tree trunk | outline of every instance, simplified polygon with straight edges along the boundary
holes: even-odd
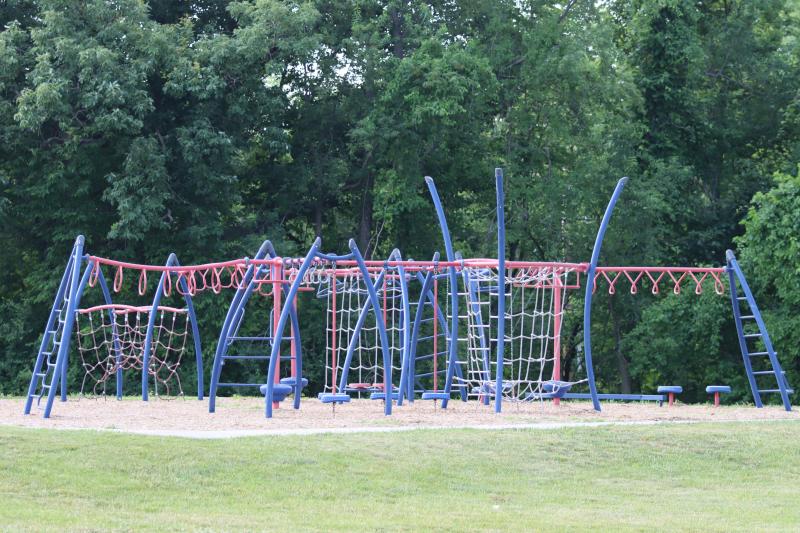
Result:
[[[371,235],[373,220],[373,212],[374,196],[373,194],[374,180],[370,172],[366,176],[362,181],[363,187],[362,193],[361,210],[358,233],[357,244],[362,253],[366,254]]]
[[[613,304],[613,298],[608,298],[608,307],[613,326],[615,346],[615,351],[617,359],[619,372],[621,380],[621,392],[624,394],[631,394],[632,390],[632,381],[629,368],[629,362],[625,357],[621,349],[621,329],[620,318],[615,312]]]

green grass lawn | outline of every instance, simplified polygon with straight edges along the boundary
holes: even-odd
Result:
[[[0,427],[0,527],[9,530],[314,530],[318,531],[431,530],[561,531],[566,530],[798,530],[800,520],[800,422],[778,422],[699,424],[542,430],[467,430],[250,438],[227,440],[190,440],[80,431],[36,430]]]

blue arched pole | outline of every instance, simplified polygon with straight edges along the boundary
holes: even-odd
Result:
[[[168,270],[163,271],[158,284],[148,318],[148,323],[143,350],[142,362],[141,391],[143,401],[148,401],[149,397],[149,392],[148,388],[149,376],[148,372],[151,353],[153,334],[157,314],[157,310],[161,301],[166,279],[170,274]],[[175,254],[171,252],[165,265],[167,267],[172,266],[177,259]]]
[[[455,267],[448,265],[450,288],[451,320],[449,342],[448,364],[444,391],[446,395],[441,404],[441,408],[447,408],[452,387],[454,371],[457,364],[458,324],[458,282]],[[433,180],[430,176],[426,176],[425,180],[432,198],[439,222],[444,242],[448,262],[453,262],[455,258],[450,234],[443,208]],[[462,400],[467,398],[462,395]]]
[[[392,389],[392,370],[391,359],[388,347],[388,338],[382,314],[378,310],[380,306],[375,288],[368,282],[365,284],[375,312],[376,322],[379,332],[379,336],[381,340],[384,364],[384,373],[385,415],[391,415],[393,390]],[[369,273],[363,258],[354,240],[349,240],[349,247],[353,256],[364,279],[369,280]]]
[[[191,325],[196,358],[197,390],[197,399],[202,401],[204,396],[204,376],[201,343],[195,310],[193,304],[187,281],[185,276],[178,276],[177,283],[180,287],[183,293],[188,315]],[[176,256],[174,262],[174,266],[181,266]]]
[[[149,381],[149,376],[148,372],[151,353],[154,329],[159,307],[167,280],[173,273],[169,270],[164,270],[161,275],[148,318],[148,324],[143,348],[142,386],[142,401],[148,401],[149,397],[148,385]],[[181,288],[187,308],[188,318],[191,324],[196,356],[198,399],[203,400],[203,370],[201,346],[198,327],[191,296],[188,289],[188,284],[184,276],[180,276],[177,282]],[[165,265],[167,267],[180,267],[176,254],[171,253]]]
[[[118,399],[121,399],[122,387],[122,369],[119,365],[121,361],[121,351],[114,313],[114,309],[108,309],[109,318],[112,329],[113,348],[117,365],[116,376],[116,394]],[[87,285],[93,273],[95,266],[94,262],[86,258],[86,266],[77,290],[75,300],[75,306],[76,312],[80,306],[81,300]],[[67,379],[68,362],[69,358],[67,353],[62,363],[62,368],[60,369],[61,379],[61,402],[67,401]],[[112,305],[112,298],[102,271],[98,266],[97,279],[100,285],[102,294],[106,305]]]
[[[246,269],[242,282],[237,288],[223,323],[215,352],[210,382],[209,399],[209,412],[214,413],[223,356],[227,350],[227,342],[232,328],[236,327],[241,320],[245,305],[249,299],[255,287],[255,281],[263,266],[250,264]],[[253,259],[261,260],[268,256],[272,259],[277,255],[270,241],[266,240],[262,244]]]
[[[503,172],[501,168],[495,168],[495,175],[497,220],[498,250],[498,297],[497,316],[498,314],[496,357],[495,412],[500,414],[502,405],[502,394],[504,366],[505,304],[506,286],[505,255],[505,229]]]
[[[586,279],[584,310],[584,350],[587,378],[594,409],[600,411],[601,409],[598,396],[593,366],[591,340],[591,307],[596,269],[602,245],[603,239],[617,201],[628,179],[627,177],[623,177],[618,182],[606,209],[596,237]]]
[[[354,353],[360,341],[360,335],[369,312],[372,308],[372,301],[369,297],[362,307],[355,325],[353,331],[350,341],[348,345],[344,362],[342,368],[342,372],[340,378],[339,391],[345,391],[347,387],[348,376]],[[386,274],[386,270],[383,270],[375,280],[373,286],[376,291],[382,284]],[[364,283],[370,283],[369,278]]]
[[[284,330],[291,310],[293,305],[285,305],[281,311],[277,325],[274,330],[273,344],[270,354],[265,395],[265,415],[267,419],[272,417],[274,393],[274,383],[279,361],[279,354]],[[306,273],[319,254],[319,249],[321,245],[321,239],[317,237],[299,268],[295,279],[291,285],[286,298],[286,302],[293,302],[299,290],[301,284]],[[297,376],[299,382],[300,376]]]

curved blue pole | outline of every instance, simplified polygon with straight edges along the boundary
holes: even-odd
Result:
[[[415,318],[415,324],[412,329],[411,345],[412,351],[409,355],[410,361],[409,382],[409,386],[413,388],[416,377],[416,362],[415,360],[422,317],[418,312]],[[426,298],[420,297],[421,306],[426,301],[430,301],[433,305],[433,294],[430,286],[437,275],[431,272],[424,276],[420,272],[416,272],[416,277],[419,283],[424,287],[426,283],[430,284],[428,289]],[[445,339],[449,339],[449,327],[445,315],[438,304],[435,306],[433,319],[437,320],[441,328],[441,334]],[[460,391],[461,400],[466,402],[468,400],[466,390],[461,386]],[[460,365],[455,365],[455,373],[460,379],[463,378]],[[435,256],[438,261],[438,251]],[[461,257],[456,252],[456,258]],[[420,324],[416,323],[418,316]]]
[[[417,281],[421,283],[421,289],[410,338],[410,342],[406,361],[404,361],[405,372],[407,377],[406,394],[410,401],[413,401],[414,393],[415,373],[415,362],[419,333],[424,312],[424,307],[428,300],[428,295],[434,280],[434,272],[430,269],[424,276],[419,272],[414,273]],[[439,253],[435,252],[432,261],[435,265],[439,260]],[[434,309],[433,320],[438,320],[436,309]]]
[[[370,283],[365,283],[370,298],[375,312],[376,321],[382,346],[384,365],[384,371],[385,415],[390,415],[392,408],[392,369],[391,360],[388,347],[389,346],[385,324],[381,313],[377,312],[380,306],[375,289]],[[352,253],[360,271],[365,280],[371,279],[363,258],[354,240],[352,238],[349,242],[349,247]]]
[[[349,343],[342,369],[339,386],[339,391],[344,391],[347,386],[347,379],[355,349],[359,342],[360,334],[369,312],[372,308],[372,301],[369,297],[362,307],[360,312]],[[384,269],[377,277],[373,285],[376,291],[382,285],[386,272]],[[369,284],[369,277],[365,282]]]
[[[627,177],[622,177],[618,182],[606,209],[596,237],[586,279],[586,284],[584,308],[584,349],[587,378],[594,408],[597,412],[601,410],[596,385],[592,358],[591,335],[591,308],[595,275],[604,236],[611,218],[616,203],[628,179]]]
[[[209,400],[209,412],[214,413],[217,393],[222,364],[222,356],[227,352],[227,340],[230,335],[230,329],[239,323],[245,305],[253,291],[255,286],[253,282],[262,268],[250,264],[247,268],[241,284],[237,288],[228,310],[220,332],[213,363],[210,383]],[[262,244],[253,259],[261,260],[268,256],[273,258],[277,255],[270,241],[266,240]]]
[[[80,305],[80,302],[84,291],[92,272],[93,263],[87,260],[85,269],[84,270],[76,292],[74,305],[76,312]],[[60,376],[60,402],[67,402],[67,373],[69,362],[69,351],[67,351],[61,363],[61,366],[59,370]]]
[[[265,415],[267,419],[272,417],[274,390],[274,381],[279,361],[279,353],[285,327],[293,305],[285,305],[281,311],[277,326],[275,329],[272,348],[270,354],[267,378],[265,398]],[[317,255],[321,242],[321,238],[317,237],[301,265],[286,297],[286,302],[293,302],[305,275]],[[299,375],[297,380],[300,381]]]
[[[506,286],[505,255],[505,229],[503,172],[501,168],[495,168],[495,175],[497,220],[498,250],[498,301],[497,312],[498,316],[496,356],[495,412],[500,414],[502,403],[502,393],[504,366],[505,304]]]
[[[454,371],[457,360],[458,328],[458,289],[456,272],[454,267],[448,267],[450,285],[451,309],[451,324],[450,329],[448,363],[445,385],[445,391],[446,397],[442,400],[441,407],[447,408],[451,391]],[[430,176],[426,176],[425,180],[433,201],[439,222],[444,242],[448,262],[454,261],[454,253],[450,234],[445,215],[440,199],[433,180]]]
[[[401,330],[401,372],[398,390],[398,406],[402,406],[405,383],[408,379],[407,372],[407,362],[410,345],[410,334],[411,330],[410,319],[410,307],[407,281],[405,268],[401,263],[395,267],[388,267],[396,270],[400,284],[401,294],[401,319],[402,323]],[[390,255],[388,260],[402,262],[403,258],[399,249],[394,249]],[[413,402],[413,392],[409,398],[409,402]]]
[[[161,276],[154,297],[148,319],[148,323],[143,350],[143,364],[141,380],[142,392],[142,400],[147,402],[149,398],[148,383],[148,372],[151,353],[153,332],[155,325],[157,309],[160,304],[165,283],[166,277],[170,275],[169,271],[164,271]],[[173,266],[177,259],[175,254],[171,252],[165,265],[167,267]]]
[[[203,362],[202,355],[201,343],[195,310],[193,304],[187,281],[185,276],[178,276],[177,282],[180,286],[187,308],[188,318],[191,324],[196,357],[197,389],[197,396],[198,400],[203,400],[204,392]],[[181,266],[176,256],[174,262],[174,266]]]

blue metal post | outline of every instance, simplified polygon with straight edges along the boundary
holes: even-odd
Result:
[[[628,179],[624,176],[617,184],[605,212],[595,240],[590,264],[587,272],[586,283],[584,309],[584,350],[587,378],[594,409],[600,411],[601,409],[597,392],[592,359],[591,334],[591,307],[595,274],[603,239],[616,203]]]
[[[142,396],[142,401],[148,401],[149,397],[148,384],[149,375],[148,373],[152,344],[153,332],[157,315],[157,310],[161,302],[163,291],[166,281],[166,277],[170,275],[169,271],[164,271],[161,276],[154,297],[148,319],[148,323],[143,350],[143,364],[141,380]],[[176,255],[172,252],[169,256],[165,266],[170,267],[177,261]]]
[[[185,276],[178,276],[176,282],[180,287],[183,294],[187,309],[188,317],[191,324],[196,360],[197,386],[197,396],[198,400],[203,400],[204,394],[204,378],[202,352],[201,343],[196,315],[193,302]],[[176,256],[174,262],[174,266],[181,266]],[[172,275],[168,271],[166,275]]]
[[[339,387],[338,391],[346,391],[347,385],[348,375],[355,349],[360,341],[360,335],[369,312],[372,308],[372,299],[368,298],[361,309],[350,340],[347,350],[341,373]],[[373,285],[375,292],[381,286],[387,272],[384,269],[377,277]],[[369,284],[369,278],[364,281]],[[376,315],[379,310],[375,310]]]
[[[215,413],[215,403],[222,364],[222,356],[227,352],[227,342],[231,330],[241,319],[241,313],[255,286],[253,282],[257,277],[258,273],[262,267],[257,267],[253,265],[249,265],[246,270],[241,285],[237,288],[227,313],[221,329],[215,353],[211,375],[209,397],[209,413]],[[255,260],[261,260],[268,256],[272,258],[277,255],[269,240],[263,242],[255,256]]]
[[[392,408],[392,397],[393,393],[392,374],[392,366],[388,346],[388,339],[384,321],[382,315],[378,310],[380,306],[375,288],[368,282],[365,284],[375,312],[376,322],[381,340],[384,364],[384,382],[385,404],[385,415],[390,415]],[[354,240],[349,240],[349,247],[365,280],[369,280],[369,273],[362,256]]]
[[[87,261],[86,266],[81,277],[76,293],[74,305],[76,312],[80,306],[80,302],[84,291],[88,283],[90,277],[92,273],[93,265],[92,261]],[[69,356],[69,352],[68,351],[60,365],[59,373],[61,378],[60,389],[60,399],[63,403],[67,401],[67,376]]]
[[[498,247],[498,301],[497,312],[498,316],[496,356],[495,412],[501,413],[504,364],[505,306],[506,284],[505,255],[505,231],[503,172],[501,168],[495,168],[497,215]]]
[[[410,400],[414,395],[414,387],[416,371],[415,368],[415,362],[419,333],[424,313],[424,308],[428,300],[429,293],[433,284],[434,271],[428,271],[423,278],[420,272],[416,272],[415,276],[422,286],[409,341],[409,347],[407,355],[408,359],[403,365],[408,367],[406,373],[407,377],[406,392]],[[437,263],[439,259],[439,255],[437,251],[433,257],[433,262]],[[433,310],[433,320],[438,320],[436,309]],[[431,297],[431,305],[433,309],[433,299]]]
[[[83,243],[83,236],[79,236],[73,246],[56,295],[45,329],[37,356],[28,390],[24,412],[26,414],[30,414],[33,398],[36,392],[38,380],[37,372],[40,371],[45,359],[45,352],[49,345],[52,338],[58,330],[54,328],[66,295],[68,295],[72,272],[76,258],[75,251],[79,241]]]
[[[447,408],[452,387],[454,371],[457,364],[458,324],[458,281],[455,268],[449,265],[448,270],[450,285],[451,323],[450,328],[448,362],[445,385],[446,398],[442,400],[441,408]],[[426,176],[425,180],[433,201],[442,233],[448,262],[453,262],[455,257],[449,230],[443,208],[433,180],[430,176]]]
[[[76,304],[78,297],[78,291],[80,278],[81,264],[83,256],[84,236],[79,236],[76,241],[73,251],[73,260],[71,273],[68,287],[66,292],[68,296],[67,304],[63,327],[61,334],[59,347],[53,376],[44,413],[44,418],[49,418],[51,411],[60,377],[57,372],[64,372],[64,361],[68,352],[74,323]],[[30,409],[26,405],[26,410]]]
[[[265,415],[268,419],[272,417],[275,375],[278,367],[279,359],[279,352],[284,330],[291,310],[293,305],[285,305],[281,311],[277,326],[274,333],[272,346],[268,368],[265,398]],[[321,245],[321,240],[318,236],[301,265],[286,297],[287,302],[293,302],[306,273],[315,259],[317,258],[319,249]]]

